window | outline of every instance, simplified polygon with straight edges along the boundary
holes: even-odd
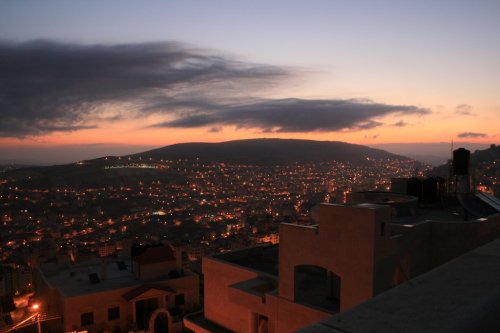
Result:
[[[108,319],[109,321],[113,320],[120,319],[120,307],[114,307],[112,308],[108,308]]]
[[[92,325],[94,324],[94,319],[93,312],[88,312],[86,313],[82,313],[81,316],[81,325],[82,327]]]
[[[381,225],[380,236],[382,236],[382,238],[385,234],[385,222],[382,222]]]
[[[185,298],[184,294],[179,294],[175,295],[175,306],[177,306],[184,305],[185,303]]]

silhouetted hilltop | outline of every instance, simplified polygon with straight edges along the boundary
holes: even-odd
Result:
[[[500,146],[495,145],[491,145],[488,149],[480,150],[475,150],[473,154],[471,154],[471,162],[474,163],[487,163],[496,161],[500,160]]]
[[[238,164],[265,165],[284,164],[298,162],[323,162],[332,160],[359,163],[366,163],[368,158],[382,158],[405,159],[407,158],[381,150],[359,145],[333,141],[322,141],[287,139],[252,139],[250,140],[240,140],[217,143],[185,143],[172,145],[133,155],[135,157],[173,159],[185,159],[198,158],[205,161],[214,161]]]

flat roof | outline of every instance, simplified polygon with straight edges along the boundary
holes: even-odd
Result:
[[[415,215],[404,216],[400,216],[392,217],[390,223],[395,224],[416,224],[424,222],[439,222],[448,223],[473,222],[477,219],[471,219],[464,221],[463,211],[455,210],[448,210],[441,208],[423,207],[419,207]]]
[[[279,272],[279,247],[278,243],[273,245],[262,245],[244,249],[215,255],[214,254],[213,258],[221,260],[257,271],[266,273],[277,277]]]
[[[500,284],[498,280],[500,273],[500,239],[499,239],[455,259],[431,271],[421,275],[397,287],[379,295],[347,311],[338,314],[311,326],[304,328],[299,332],[341,332],[345,333],[366,332],[496,332],[498,328],[498,314],[500,310]]]
[[[106,278],[103,280],[102,271],[102,264],[100,260],[95,260],[85,263],[76,265],[63,269],[59,269],[57,273],[52,275],[44,275],[45,279],[50,286],[59,290],[64,297],[72,297],[118,289],[142,285],[140,280],[136,278],[131,270],[130,262],[127,262],[125,269],[120,269],[116,260],[106,259]],[[99,282],[93,284],[88,274],[97,274]]]

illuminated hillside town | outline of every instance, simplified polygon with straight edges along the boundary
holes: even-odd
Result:
[[[210,254],[251,245],[273,238],[277,232],[279,223],[283,221],[309,223],[311,210],[322,202],[343,203],[348,192],[364,190],[389,190],[391,177],[411,177],[417,167],[420,177],[428,169],[412,161],[389,160],[373,161],[367,166],[354,166],[347,163],[330,163],[278,166],[227,165],[223,163],[204,164],[198,161],[144,161],[109,157],[104,159],[102,167],[110,178],[100,180],[101,187],[90,188],[52,184],[35,184],[18,185],[15,180],[2,179],[0,201],[2,205],[2,262],[32,266],[46,254],[61,253],[70,254],[71,258],[96,255],[105,256],[125,250],[133,244],[174,243],[185,248],[191,259],[199,259],[201,254]],[[77,162],[82,169],[89,162]]]
[[[496,238],[500,234],[499,200],[493,195],[498,188],[496,161],[470,167],[470,151],[457,149],[447,170],[449,178],[427,177],[432,168],[411,160],[378,160],[367,158],[367,164],[353,164],[346,162],[297,163],[289,165],[241,165],[193,160],[158,160],[139,157],[111,157],[74,163],[71,168],[96,168],[109,177],[83,180],[77,177],[54,180],[23,169],[3,173],[1,183],[2,214],[0,292],[2,299],[1,332],[30,330],[37,326],[43,332],[217,332],[292,332],[326,320],[338,313],[349,313],[353,307],[408,281]],[[483,176],[478,180],[475,174],[480,167]]]

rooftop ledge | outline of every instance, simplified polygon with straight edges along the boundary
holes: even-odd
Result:
[[[233,332],[205,318],[203,310],[198,312],[195,312],[185,316],[183,320],[185,328],[192,330],[199,333],[229,333]]]

